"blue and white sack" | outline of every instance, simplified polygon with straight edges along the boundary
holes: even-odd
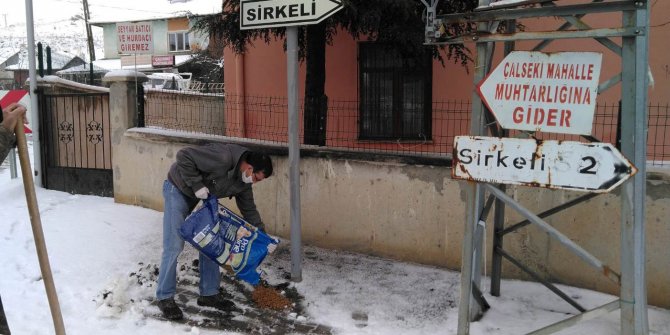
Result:
[[[237,278],[245,281],[255,286],[260,282],[260,271],[259,266],[267,255],[275,249],[279,241],[263,232],[247,222],[229,209],[218,203],[217,197],[212,196],[203,201],[204,206],[189,215],[179,230],[181,237],[206,256],[220,265],[230,265]]]

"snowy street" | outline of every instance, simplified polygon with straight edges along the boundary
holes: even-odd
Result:
[[[77,195],[38,188],[37,193],[48,252],[67,334],[221,334],[198,324],[198,316],[190,316],[193,322],[186,324],[163,321],[146,316],[158,312],[153,304],[155,268],[160,256],[162,213],[137,207],[115,204],[111,198]],[[223,289],[236,303],[237,309],[230,314],[230,333],[269,333],[272,327],[261,322],[279,322],[298,333],[310,328],[315,333],[354,334],[455,334],[458,321],[459,273],[442,269],[399,262],[356,254],[304,247],[303,282],[290,284],[287,291],[296,290],[304,299],[300,305],[283,312],[267,312],[266,316],[244,296],[251,289],[224,276]],[[6,161],[0,168],[0,220],[3,232],[0,236],[0,266],[4,274],[0,279],[0,292],[12,334],[53,334],[53,325],[39,268],[21,179],[11,180]],[[492,306],[482,320],[471,325],[471,334],[519,335],[576,314],[576,310],[539,284],[516,281],[503,281],[502,297],[485,296]],[[279,249],[261,265],[270,284],[284,283],[290,272],[289,241],[283,240]],[[606,316],[582,323],[558,334],[619,334],[619,312],[615,311]],[[197,291],[197,276],[190,265],[197,257],[193,247],[187,246],[181,260],[179,289]],[[599,306],[617,297],[577,288],[564,287],[569,295],[588,308]],[[651,307],[649,313],[651,335],[670,334],[670,311]],[[196,306],[195,297],[182,303],[188,318],[190,307]],[[240,326],[246,323],[247,329],[240,331]],[[482,287],[488,290],[488,280]]]

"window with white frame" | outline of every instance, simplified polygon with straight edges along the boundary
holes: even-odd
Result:
[[[189,51],[190,49],[189,35],[187,31],[183,31],[181,32],[172,32],[168,33],[169,47],[169,51],[173,52],[184,51]]]

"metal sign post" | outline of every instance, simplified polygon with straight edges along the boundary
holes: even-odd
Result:
[[[483,239],[484,231],[483,226],[479,225],[481,213],[484,207],[484,191],[480,183],[468,183],[466,188],[466,206],[464,235],[462,250],[461,282],[459,306],[458,328],[459,334],[468,334],[470,322],[481,317],[485,311],[482,303],[475,303],[475,292],[480,292],[481,278],[480,264],[483,257]],[[486,119],[484,105],[479,96],[473,91],[470,135],[486,135]],[[477,43],[476,49],[477,55],[474,77],[474,83],[480,82],[485,76],[488,71],[489,63],[485,55],[492,54],[492,44],[486,43]],[[477,24],[477,30],[487,31],[491,28],[485,21]],[[479,0],[480,5],[488,5],[490,0]]]
[[[301,266],[302,258],[300,195],[300,177],[299,166],[300,160],[298,102],[297,84],[298,76],[298,26],[319,23],[342,8],[341,2],[332,0],[243,0],[240,5],[240,29],[255,29],[275,27],[286,27],[287,47],[287,80],[289,141],[288,146],[289,151],[290,217],[291,227],[290,231],[291,247],[291,272],[292,280],[298,282],[302,280],[302,270]]]
[[[25,0],[26,16],[27,42],[28,47],[29,69],[30,107],[31,116],[30,120],[33,128],[33,136],[32,140],[33,148],[33,166],[34,184],[38,187],[42,187],[42,170],[41,153],[39,111],[38,107],[37,90],[36,56],[35,49],[33,10],[33,5],[32,0]]]
[[[644,0],[634,1],[635,10],[623,12],[623,26],[633,28],[636,34],[622,37],[622,97],[621,140],[623,153],[631,158],[640,171],[632,180],[622,187],[622,199],[621,266],[622,272],[621,299],[621,334],[649,334],[647,312],[647,293],[645,279],[645,221],[647,130],[648,44],[649,12],[650,4]]]
[[[300,197],[300,179],[299,164],[300,160],[299,141],[299,122],[297,101],[298,101],[297,83],[298,73],[298,27],[287,27],[287,80],[288,96],[289,156],[290,202],[291,206],[290,211],[290,216],[291,224],[290,228],[291,248],[291,255],[292,263],[291,270],[292,280],[298,282],[302,281],[302,271],[301,267],[302,257]]]
[[[507,260],[570,304],[581,313],[528,334],[551,334],[582,321],[621,309],[621,334],[647,335],[648,329],[645,277],[645,232],[644,223],[646,168],[646,145],[649,2],[645,0],[597,0],[566,3],[552,0],[533,0],[505,1],[498,5],[487,0],[479,0],[479,7],[472,12],[441,15],[435,15],[436,2],[421,1],[427,6],[425,35],[426,44],[439,45],[475,42],[477,49],[474,80],[489,110],[483,108],[478,95],[473,96],[470,138],[458,139],[455,144],[453,176],[468,180],[465,235],[463,245],[458,331],[459,335],[469,334],[469,323],[478,319],[487,306],[477,287],[480,280],[480,232],[495,198],[496,207],[491,280],[491,294],[499,295],[503,259]],[[503,249],[503,237],[532,223],[619,286],[621,290],[619,299],[587,311],[558,288]],[[584,202],[623,183],[621,198],[621,275],[611,268],[542,219]],[[621,81],[621,141],[623,154],[632,160],[632,165],[609,144],[604,144],[590,135],[595,95],[613,87]],[[591,193],[542,212],[536,215],[505,193],[504,184],[523,184],[529,181],[538,186],[584,190]],[[592,39],[622,59],[621,72],[599,83],[600,58],[589,53],[571,51],[565,55],[536,53],[557,39]],[[488,129],[495,137],[507,136],[507,129],[516,129],[519,136],[532,136],[538,131],[580,135],[591,143],[563,144],[503,138],[497,139],[483,137]],[[491,45],[496,42],[510,43],[522,40],[541,40],[537,45],[521,53],[513,53],[485,80],[492,58]],[[528,18],[559,18],[566,21],[556,30],[516,32],[509,23]],[[594,13],[621,15],[621,24],[609,19],[607,27],[592,28],[581,18]],[[474,24],[478,25],[476,32],[451,37],[441,33],[450,24]],[[498,208],[502,204],[518,212],[526,220],[504,227],[504,207]],[[566,72],[548,71],[551,62],[566,64]],[[551,92],[559,99],[564,85],[567,91],[565,100],[557,104]],[[509,29],[500,35],[497,27],[503,24]],[[554,62],[550,59],[557,55],[564,60]],[[483,201],[484,192],[490,193],[485,205]],[[535,97],[531,99],[533,87],[537,89]],[[547,82],[558,78],[564,82]],[[549,171],[541,169],[543,162]],[[515,170],[525,170],[527,176]],[[621,38],[620,43],[610,38]]]

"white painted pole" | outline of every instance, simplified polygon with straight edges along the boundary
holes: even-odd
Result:
[[[29,62],[29,69],[30,103],[33,145],[33,156],[34,184],[38,187],[42,187],[41,176],[41,156],[39,134],[39,119],[38,102],[36,92],[37,87],[36,70],[35,39],[34,41],[34,25],[32,0],[25,0],[26,14],[27,40],[27,46]]]
[[[11,149],[8,158],[9,156],[10,171],[10,175],[11,179],[15,179],[18,177],[17,170],[16,150],[15,149]]]

